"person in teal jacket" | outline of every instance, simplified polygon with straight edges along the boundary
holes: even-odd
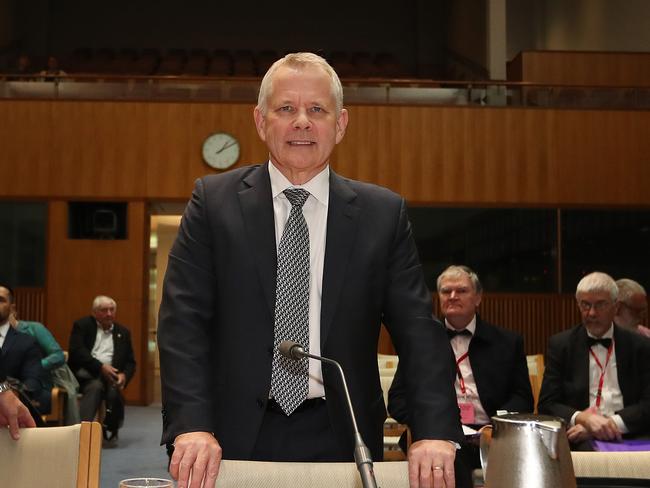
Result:
[[[69,399],[76,399],[79,385],[74,375],[70,370],[66,363],[64,353],[61,347],[46,326],[38,322],[30,321],[18,320],[14,312],[10,317],[10,323],[19,332],[29,334],[35,338],[42,352],[43,356],[41,360],[41,364],[44,370],[49,373],[44,379],[46,388],[52,389],[54,385],[62,388],[66,391],[68,396],[66,402],[65,423],[69,425],[81,422],[80,421],[78,406],[76,401],[69,401]]]
[[[16,324],[15,327],[17,331],[28,334],[34,337],[39,345],[43,354],[41,361],[42,368],[49,372],[61,366],[65,363],[65,357],[61,347],[48,329],[42,324],[38,322],[18,320],[14,319]],[[50,388],[53,386],[50,383]],[[14,326],[13,321],[10,320]]]

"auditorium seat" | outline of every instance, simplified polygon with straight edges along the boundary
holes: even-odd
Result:
[[[238,50],[233,53],[233,76],[240,76],[253,77],[257,76],[257,66],[252,51],[248,50]]]
[[[352,62],[355,67],[355,72],[358,77],[366,78],[377,77],[379,73],[378,68],[374,60],[373,55],[367,52],[358,52],[353,54],[352,58]]]
[[[273,63],[280,57],[276,51],[270,50],[262,50],[257,56],[257,68],[259,76],[263,76]]]
[[[189,54],[183,72],[185,75],[194,76],[204,76],[206,73],[208,68],[209,58],[208,51],[204,49],[192,49]]]
[[[215,50],[209,62],[207,74],[211,76],[231,76],[233,73],[233,63],[230,54],[224,50]]]
[[[138,54],[136,50],[131,48],[123,48],[117,52],[113,64],[112,69],[112,73],[117,74],[133,74],[138,58]]]
[[[402,63],[395,58],[395,56],[389,53],[379,53],[376,58],[376,63],[379,75],[380,76],[386,78],[402,78],[409,77],[409,75]]]
[[[74,73],[89,73],[91,70],[91,62],[93,54],[93,50],[88,47],[81,47],[75,49],[70,56],[67,63],[69,72]]]
[[[185,66],[187,55],[184,49],[170,49],[166,54],[161,57],[156,71],[156,75],[178,76],[182,74]]]
[[[84,422],[72,426],[43,428],[21,429],[21,438],[17,441],[12,440],[7,429],[0,429],[0,487],[29,488],[43,486],[88,488],[99,488],[101,447],[102,441],[101,426],[97,423]]]
[[[137,75],[142,75],[147,76],[155,73],[160,59],[160,54],[158,50],[154,48],[148,48],[142,50],[134,64],[133,69],[134,70],[132,74]]]
[[[356,74],[355,66],[352,62],[349,54],[345,52],[341,51],[335,51],[330,54],[328,61],[336,71],[340,78],[347,78],[354,77]]]

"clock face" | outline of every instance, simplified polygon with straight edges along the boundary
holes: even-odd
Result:
[[[203,144],[202,153],[203,158],[206,163],[213,168],[218,169],[226,169],[233,165],[238,160],[240,150],[238,141],[232,136],[226,133],[215,133],[206,138]]]

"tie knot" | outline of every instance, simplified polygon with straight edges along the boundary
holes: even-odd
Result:
[[[447,333],[449,338],[451,339],[457,336],[461,336],[465,335],[471,337],[472,335],[471,331],[467,330],[468,329],[458,330],[454,330],[447,328]]]
[[[300,188],[290,188],[285,190],[283,192],[293,207],[297,207],[302,208],[302,207],[310,194],[308,191]]]
[[[609,350],[610,345],[611,347],[612,339],[610,338],[598,338],[588,337],[588,341],[589,347],[591,347],[597,344],[600,344]]]

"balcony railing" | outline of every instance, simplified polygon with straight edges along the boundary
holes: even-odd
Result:
[[[541,85],[522,82],[484,81],[449,81],[390,79],[344,79],[343,83],[345,104],[371,104],[445,106],[568,108],[573,109],[650,109],[650,86],[608,87],[553,85]],[[0,99],[116,100],[129,100],[256,103],[260,78],[232,77],[217,78],[211,77],[104,75],[65,75],[46,80],[38,76],[17,79],[10,75],[0,75]]]

